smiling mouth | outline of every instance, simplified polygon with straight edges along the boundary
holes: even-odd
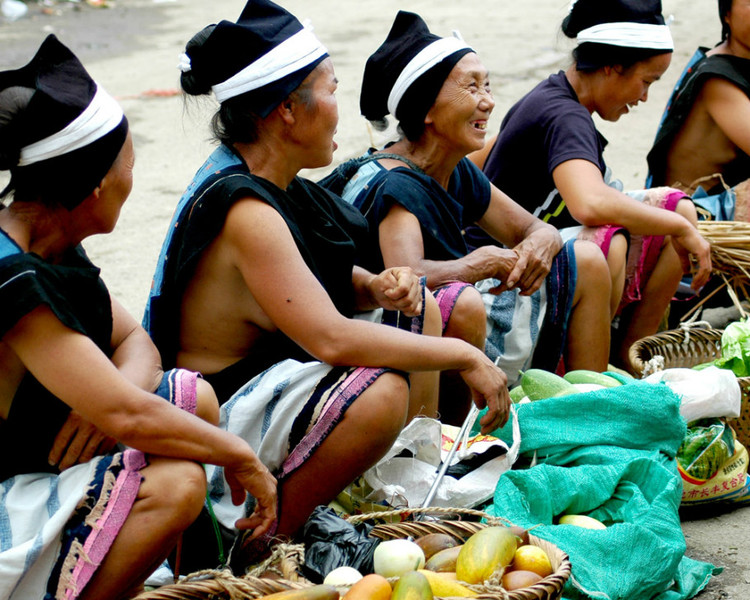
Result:
[[[487,127],[487,125],[486,121],[476,121],[472,123],[473,128],[477,129],[478,130],[485,131]]]

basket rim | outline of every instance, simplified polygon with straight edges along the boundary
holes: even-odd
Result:
[[[133,600],[195,600],[199,598],[229,598],[231,593],[239,593],[248,598],[260,598],[267,594],[283,591],[309,588],[316,584],[303,579],[297,582],[282,578],[272,579],[250,575],[236,576],[226,569],[222,571],[208,570],[191,574],[179,582],[139,594]],[[531,586],[509,591],[497,585],[485,584],[478,586],[471,586],[477,593],[474,600],[532,600],[555,599],[561,596],[563,588],[571,573],[571,565],[568,555],[553,543],[529,533],[529,543],[542,547],[557,566],[554,572]],[[346,518],[351,522],[361,522],[381,519],[385,516],[435,513],[485,517],[494,521],[488,524],[477,521],[450,521],[441,519],[436,521],[416,521],[427,530],[434,526],[459,524],[458,528],[468,534],[468,529],[479,530],[493,525],[510,526],[510,521],[501,517],[494,517],[482,511],[460,508],[414,508],[352,515]],[[397,523],[377,524],[376,528],[382,533],[392,529],[397,531],[404,521]],[[435,596],[435,600],[447,600],[447,597]]]

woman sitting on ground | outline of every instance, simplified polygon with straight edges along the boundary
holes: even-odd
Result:
[[[486,124],[494,105],[486,70],[476,53],[461,39],[436,37],[418,15],[400,10],[385,42],[368,60],[364,73],[360,103],[362,114],[372,121],[383,121],[389,112],[397,118],[402,138],[386,148],[351,162],[361,167],[352,174],[346,162],[327,182],[349,177],[342,196],[360,209],[367,217],[380,242],[373,260],[388,267],[404,263],[426,278],[428,287],[439,296],[448,282],[460,281],[472,284],[462,294],[446,324],[445,335],[462,338],[484,349],[506,372],[512,382],[518,378],[519,371],[533,365],[555,371],[563,353],[568,369],[606,370],[609,341],[606,264],[596,246],[587,242],[563,245],[557,230],[532,216],[496,187],[465,156],[483,146]],[[493,245],[471,252],[464,239],[464,229],[475,222],[506,247]]]
[[[612,361],[621,367],[629,367],[628,352],[632,342],[656,332],[691,257],[698,263],[691,285],[698,291],[710,275],[710,247],[694,227],[697,219],[691,200],[678,190],[667,188],[625,194],[617,181],[612,183],[602,155],[606,141],[597,130],[591,115],[595,112],[605,120],[617,121],[629,108],[647,100],[649,87],[664,74],[671,60],[672,38],[661,14],[661,0],[577,0],[562,24],[563,34],[577,40],[573,65],[542,82],[512,107],[505,117],[496,140],[471,157],[494,183],[514,197],[530,212],[563,231],[563,238],[591,239],[599,245],[607,257],[612,282],[610,306],[611,316],[619,315],[613,330]],[[485,243],[481,235],[473,237],[472,244]]]
[[[222,404],[222,425],[246,438],[280,482],[280,507],[276,534],[295,535],[317,505],[327,503],[386,452],[404,425],[409,410],[407,372],[458,369],[472,390],[476,404],[490,408],[481,421],[485,433],[507,419],[509,406],[505,376],[482,352],[462,341],[422,335],[352,317],[357,313],[382,307],[412,315],[426,315],[440,326],[437,308],[408,268],[391,268],[376,276],[356,266],[367,225],[358,212],[319,186],[296,175],[300,169],[325,166],[331,162],[338,116],[335,97],[336,81],[331,60],[313,33],[284,9],[267,0],[250,0],[236,22],[223,21],[205,28],[188,43],[181,65],[183,90],[196,96],[213,92],[221,104],[214,121],[214,133],[221,143],[196,175],[178,207],[158,265],[145,322],[166,363],[201,371],[214,386]],[[209,491],[220,521],[230,526],[237,517],[227,503],[221,473],[209,473]]]
[[[24,600],[31,598],[129,598],[171,551],[182,531],[194,520],[202,507],[206,486],[202,462],[224,467],[235,501],[242,503],[248,491],[257,499],[255,514],[236,525],[260,537],[276,518],[276,482],[246,442],[189,413],[197,411],[216,422],[219,410],[212,389],[182,369],[162,374],[158,353],[142,327],[112,298],[79,243],[88,236],[112,231],[132,186],[133,146],[122,109],[91,79],[75,56],[52,35],[47,38],[28,66],[0,73],[0,167],[11,170],[11,182],[2,195],[13,200],[0,211],[0,290],[3,305],[0,333],[0,368],[3,374],[0,395],[0,511],[3,515],[0,550],[0,597]],[[109,454],[115,439],[131,447],[123,452]]]

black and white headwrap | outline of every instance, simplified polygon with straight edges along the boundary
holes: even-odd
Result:
[[[21,142],[17,164],[11,167],[11,189],[31,188],[44,197],[51,197],[70,210],[85,199],[99,184],[111,167],[126,139],[128,128],[127,121],[120,106],[107,92],[92,79],[75,55],[52,34],[45,39],[33,59],[25,66],[16,70],[0,72],[0,92],[9,88],[25,88],[33,92],[26,108],[15,117],[11,125],[14,136]]]
[[[309,24],[303,24],[285,9],[269,0],[249,0],[236,22],[222,21],[216,25],[201,47],[192,49],[180,56],[178,67],[184,74],[195,70],[197,75],[207,80],[217,100],[221,103],[244,94],[259,116],[264,118],[289,95],[328,54],[327,50],[314,34]]]
[[[423,119],[433,104],[442,85],[457,62],[466,54],[473,51],[456,32],[453,37],[442,38],[431,33],[423,19],[415,13],[399,11],[385,41],[368,59],[364,73],[360,101],[361,112],[370,121],[380,121],[388,114],[392,114],[401,122],[410,119]]]
[[[592,43],[627,48],[650,49],[668,52],[675,49],[669,27],[665,24],[661,11],[661,0],[599,0],[595,2],[591,1],[586,3],[586,18],[592,23],[577,34],[577,44]],[[578,0],[571,2],[571,12],[576,8]]]

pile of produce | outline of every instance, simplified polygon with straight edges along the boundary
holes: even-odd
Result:
[[[430,600],[435,597],[471,597],[479,595],[472,587],[478,585],[500,585],[507,591],[528,587],[554,572],[548,554],[541,548],[530,543],[528,532],[521,527],[491,526],[480,530],[463,542],[450,535],[439,533],[431,533],[417,539],[396,539],[381,541],[375,549],[373,559],[374,573],[362,574],[352,567],[339,567],[327,574],[323,584],[299,590],[289,590],[265,597],[270,600]]]
[[[510,390],[510,398],[515,403],[522,403],[592,391],[623,385],[623,375],[612,373],[600,373],[588,370],[575,370],[565,373],[562,377],[550,372],[540,369],[529,369],[523,373],[520,384]]]

